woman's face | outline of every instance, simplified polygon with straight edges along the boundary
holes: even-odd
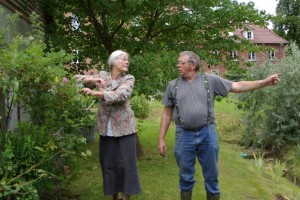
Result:
[[[127,72],[128,71],[129,63],[128,56],[125,54],[121,54],[123,55],[120,55],[118,59],[116,61],[114,65],[114,68],[118,70],[119,71],[123,72]]]

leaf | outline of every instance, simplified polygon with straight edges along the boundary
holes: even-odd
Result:
[[[37,146],[33,148],[37,150],[38,150],[42,152],[45,152],[45,150],[40,147]]]
[[[87,150],[86,153],[87,156],[91,156],[92,154],[93,153],[89,150]]]

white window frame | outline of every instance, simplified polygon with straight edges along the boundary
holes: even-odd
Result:
[[[230,50],[230,56],[231,60],[236,61],[237,61],[237,51],[232,50],[231,52]]]
[[[219,76],[219,70],[211,70],[211,73],[216,75]]]
[[[268,52],[268,56],[269,60],[275,60],[276,57],[275,54],[276,56],[275,52],[276,54],[275,50],[271,50]]]
[[[214,55],[219,55],[220,52],[217,50],[213,51],[211,51],[211,54]]]
[[[77,16],[73,14],[71,17],[72,18],[71,21],[71,27],[73,31],[78,30],[80,30],[80,23]]]
[[[252,38],[253,40],[253,32],[249,30],[248,32],[247,30],[247,39],[251,40]]]
[[[248,52],[248,61],[256,61],[256,53],[254,52]]]
[[[74,58],[72,62],[74,64],[79,64],[80,63],[79,56],[79,50],[75,50],[77,49],[73,50],[72,51],[73,56],[74,54]]]

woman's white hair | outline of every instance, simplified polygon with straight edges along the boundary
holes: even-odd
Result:
[[[112,52],[110,56],[109,55],[108,64],[111,69],[112,67],[112,65],[117,61],[120,56],[124,54],[128,56],[128,53],[122,50],[117,50],[113,52]]]

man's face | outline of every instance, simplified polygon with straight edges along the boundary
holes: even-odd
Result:
[[[187,55],[184,55],[180,56],[178,60],[177,67],[181,76],[182,74],[183,76],[189,73],[190,72],[194,71],[194,65],[193,63],[189,61],[189,57]]]

